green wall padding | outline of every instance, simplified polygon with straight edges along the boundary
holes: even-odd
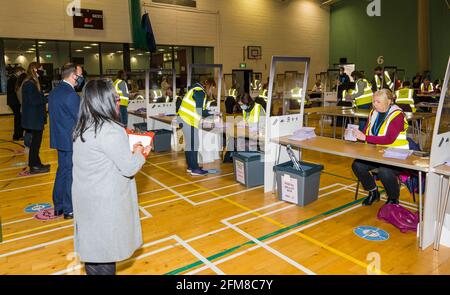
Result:
[[[330,26],[330,64],[339,63],[339,58],[347,56],[348,62],[355,63],[358,70],[364,70],[369,79],[372,80],[373,70],[377,65],[377,56],[384,56],[384,66],[395,66],[406,70],[406,76],[409,80],[418,71],[417,28],[417,2],[413,0],[381,0],[381,17],[369,17],[366,12],[368,1],[362,0],[342,0],[331,7]]]
[[[450,53],[450,9],[447,5],[444,0],[430,0],[430,24],[431,56],[432,78],[435,79],[443,79],[444,77]]]

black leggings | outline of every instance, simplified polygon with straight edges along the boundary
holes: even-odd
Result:
[[[116,273],[116,264],[117,263],[114,262],[110,263],[85,263],[85,268],[87,275],[115,275]]]
[[[398,175],[402,172],[394,167],[360,160],[355,160],[352,165],[352,169],[354,173],[363,186],[366,191],[372,190],[376,188],[375,180],[373,176],[370,171],[378,167],[378,177],[382,183],[385,189],[387,195],[389,199],[398,199],[400,192],[400,186],[398,180]]]

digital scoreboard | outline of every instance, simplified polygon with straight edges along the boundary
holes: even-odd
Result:
[[[80,9],[80,11],[79,15],[74,15],[73,18],[73,24],[74,28],[91,29],[99,30],[103,30],[103,11],[99,10],[84,9]]]

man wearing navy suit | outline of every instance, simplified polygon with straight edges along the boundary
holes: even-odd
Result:
[[[81,67],[72,63],[62,66],[61,73],[62,80],[55,89],[51,91],[48,97],[48,104],[50,123],[50,147],[58,150],[58,168],[53,190],[53,197],[55,216],[59,216],[64,214],[64,219],[73,219],[72,198],[72,162],[73,148],[72,133],[77,122],[80,102],[80,96],[75,92],[75,87],[82,84],[84,80]]]

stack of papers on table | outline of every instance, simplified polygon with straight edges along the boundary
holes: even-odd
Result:
[[[386,148],[384,152],[384,157],[387,158],[391,158],[404,160],[406,159],[411,155],[413,151],[404,149],[394,148]]]
[[[303,140],[312,138],[316,137],[316,135],[314,131],[315,127],[303,127],[298,130],[295,131],[292,136],[289,137],[290,140]]]

